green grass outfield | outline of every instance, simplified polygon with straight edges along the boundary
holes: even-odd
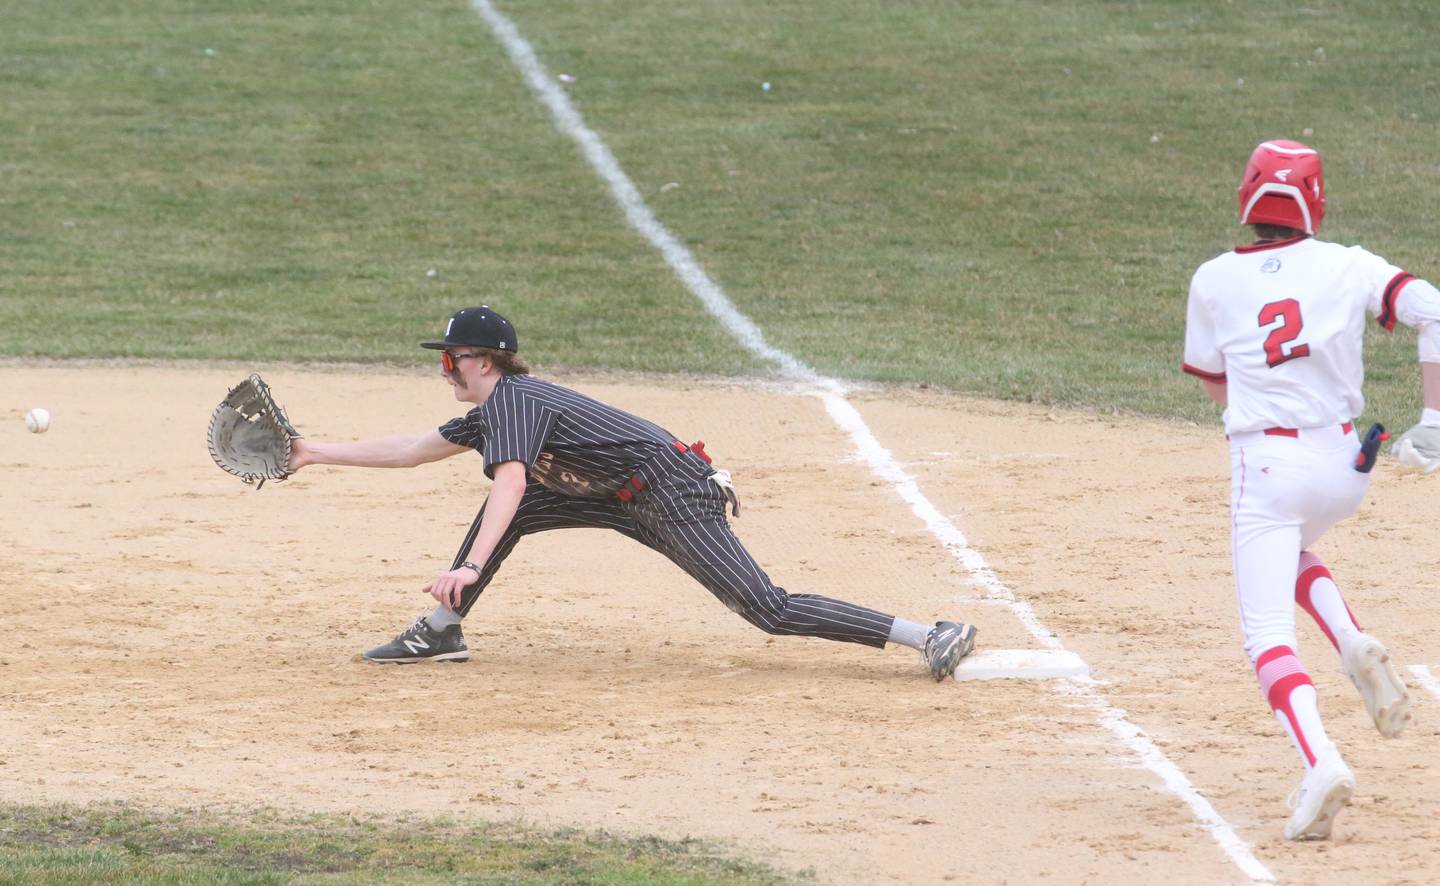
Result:
[[[122,806],[35,807],[0,804],[0,886],[76,884],[225,884],[255,886],[286,884],[404,884],[408,886],[463,884],[604,884],[611,886],[759,886],[788,882],[772,869],[728,857],[715,846],[697,840],[669,841],[567,831],[543,831],[515,824],[458,824],[440,820],[381,821],[347,817],[259,815],[242,826],[214,814],[184,813],[153,814]]]
[[[854,379],[938,386],[1000,397],[1209,420],[1215,411],[1178,371],[1186,285],[1195,265],[1235,242],[1234,187],[1248,151],[1262,137],[1305,137],[1325,152],[1332,195],[1326,237],[1364,244],[1422,276],[1440,277],[1440,30],[1432,2],[1308,2],[1304,7],[1223,2],[801,2],[626,0],[502,3],[554,72],[574,75],[569,91],[656,211],[771,340],[825,372]],[[436,332],[452,308],[485,299],[516,320],[523,348],[542,366],[740,374],[766,371],[729,340],[622,219],[570,141],[557,134],[480,18],[461,0],[50,0],[0,0],[0,354],[62,356],[103,355],[193,359],[422,361],[414,342]],[[1371,342],[1372,413],[1404,427],[1419,402],[1411,332]]]

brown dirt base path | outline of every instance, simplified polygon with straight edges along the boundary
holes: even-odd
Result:
[[[373,666],[357,658],[427,608],[419,586],[444,566],[488,487],[475,456],[408,471],[315,468],[255,494],[211,465],[202,437],[210,409],[242,369],[0,364],[0,801],[23,802],[126,800],[143,806],[435,814],[719,838],[787,869],[813,868],[821,882],[1219,883],[1245,880],[1181,801],[1049,681],[929,682],[912,652],[768,637],[745,624],[658,555],[606,532],[555,532],[524,542],[466,624],[474,658],[467,665]],[[1263,704],[1240,648],[1228,559],[1226,454],[1219,429],[1046,411],[960,398],[873,391],[854,400],[877,434],[1020,598],[1106,681],[1105,696],[1157,741],[1282,882],[1440,882],[1436,700],[1416,687],[1416,725],[1389,743],[1375,734],[1322,636],[1307,622],[1300,633],[1330,727],[1359,777],[1359,794],[1328,845],[1292,845],[1279,838],[1298,761]],[[1005,607],[988,603],[898,496],[869,473],[814,397],[698,380],[570,377],[562,380],[706,442],[736,477],[747,509],[736,532],[789,591],[826,593],[922,620],[956,616],[977,622],[989,649],[1036,645]],[[1387,459],[1364,510],[1319,545],[1359,617],[1406,664],[1440,663],[1439,551],[1440,479],[1403,475]],[[276,366],[265,373],[304,433],[327,440],[422,431],[460,412],[439,380],[422,372],[324,372]],[[55,414],[49,434],[30,436],[20,418],[36,404]]]

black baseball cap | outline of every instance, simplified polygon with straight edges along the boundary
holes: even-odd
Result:
[[[487,306],[462,308],[452,316],[447,326],[443,340],[422,342],[420,347],[439,350],[465,346],[478,347],[514,352],[519,351],[514,328],[510,322]]]

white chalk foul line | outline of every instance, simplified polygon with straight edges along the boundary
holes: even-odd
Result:
[[[1433,674],[1428,666],[1422,665],[1412,665],[1408,668],[1421,685],[1435,697],[1440,698],[1440,683]]]
[[[740,312],[694,258],[693,254],[659,222],[603,140],[588,126],[512,22],[488,0],[471,0],[471,5],[488,24],[541,103],[549,109],[558,130],[576,141],[589,165],[606,184],[629,224],[657,249],[681,281],[747,350],[776,365],[786,377],[808,383],[837,424],[850,434],[859,453],[875,474],[888,481],[947,550],[968,569],[990,597],[1004,601],[1039,644],[1050,650],[1063,650],[1063,643],[1041,624],[1029,604],[1016,599],[957,527],[932,504],[890,452],[881,446],[854,406],[845,398],[846,384],[818,373],[795,357],[770,345],[757,325]],[[1233,863],[1255,882],[1274,882],[1274,877],[1177,766],[1121,710],[1109,704],[1093,680],[1057,680],[1058,691],[1081,700],[1096,711],[1097,719],[1159,777],[1169,790],[1185,802]]]

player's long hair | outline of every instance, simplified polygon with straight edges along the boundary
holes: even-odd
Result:
[[[1262,223],[1248,225],[1253,229],[1257,241],[1275,241],[1307,236],[1305,231],[1289,227]]]
[[[486,348],[476,348],[477,352],[490,359],[493,365],[504,375],[529,374],[531,370],[526,360],[515,352]]]

